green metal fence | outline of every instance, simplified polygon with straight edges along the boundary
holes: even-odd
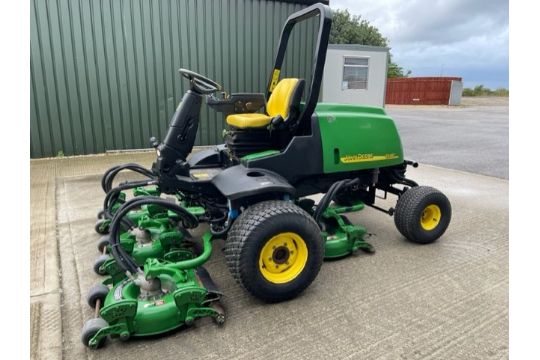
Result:
[[[232,0],[31,0],[31,157],[98,153],[115,149],[146,148],[151,135],[163,139],[169,119],[187,87],[177,72],[181,66],[201,73],[222,83],[229,92],[263,92],[270,74],[281,27],[289,14],[306,6],[309,1],[296,2]],[[314,21],[297,27],[291,39],[284,74],[310,78],[316,25]],[[220,143],[224,119],[212,110],[204,108],[196,144],[203,145]]]

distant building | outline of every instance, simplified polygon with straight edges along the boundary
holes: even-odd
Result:
[[[384,107],[386,85],[387,69],[389,49],[384,47],[380,47],[351,44],[330,44],[328,48],[322,86],[322,102],[329,102],[377,106]]]

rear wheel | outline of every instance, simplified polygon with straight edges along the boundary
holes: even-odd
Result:
[[[419,186],[411,188],[401,195],[397,203],[394,216],[395,224],[400,233],[413,242],[423,244],[431,243],[435,241],[444,234],[451,220],[451,206],[447,197],[440,191],[431,187],[423,186]]]
[[[323,262],[324,252],[324,244],[319,228],[311,216],[293,203],[282,201],[266,201],[254,205],[246,210],[234,223],[228,235],[225,253],[229,269],[238,283],[256,297],[266,302],[277,302],[294,298],[310,285],[317,275]]]

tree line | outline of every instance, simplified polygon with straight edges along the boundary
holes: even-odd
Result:
[[[462,94],[462,96],[497,96],[508,97],[509,95],[509,90],[505,88],[498,88],[494,90],[487,88],[482,85],[478,85],[473,88],[464,88]]]
[[[389,47],[389,40],[383,36],[378,29],[360,16],[352,15],[346,10],[338,10],[333,11],[333,20],[329,40],[331,44],[357,44],[384,47]],[[405,70],[400,66],[392,61],[392,55],[389,51],[388,64],[388,78],[401,77],[405,77],[411,74],[411,70]]]

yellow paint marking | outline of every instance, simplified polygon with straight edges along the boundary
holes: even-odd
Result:
[[[280,69],[274,69],[272,76],[272,79],[269,90],[271,93],[277,85],[279,81],[280,71]]]

